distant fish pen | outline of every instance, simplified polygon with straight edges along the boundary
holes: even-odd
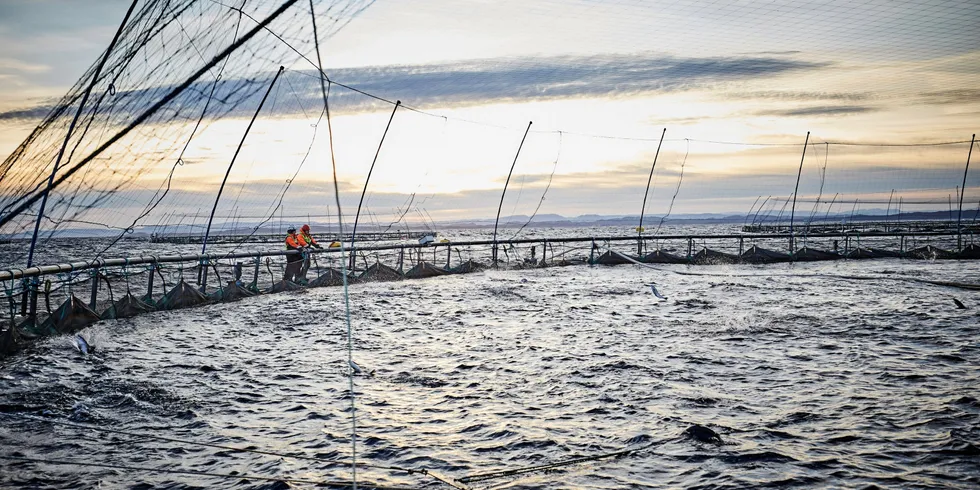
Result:
[[[0,335],[0,355],[10,355],[40,338],[74,333],[97,321],[130,317],[158,310],[174,310],[212,303],[234,301],[256,295],[342,285],[344,270],[350,283],[415,279],[476,272],[492,268],[509,270],[573,265],[668,264],[712,265],[725,264],[764,264],[848,259],[899,258],[922,260],[980,260],[980,245],[974,242],[972,232],[959,250],[954,247],[962,238],[952,231],[880,232],[868,234],[847,231],[836,233],[812,233],[795,238],[800,247],[791,252],[786,246],[790,236],[782,233],[583,237],[517,239],[502,241],[484,240],[352,247],[350,266],[340,263],[340,247],[311,250],[306,260],[308,280],[294,282],[283,279],[286,258],[299,251],[255,251],[228,253],[128,257],[39,266],[0,271],[6,302],[5,328]]]

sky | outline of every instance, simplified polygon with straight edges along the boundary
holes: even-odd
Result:
[[[957,195],[970,144],[927,147],[883,146],[970,140],[980,121],[980,36],[975,29],[980,10],[978,2],[701,1],[375,1],[362,11],[341,9],[355,1],[321,2],[323,66],[332,80],[405,105],[391,116],[392,106],[336,86],[332,88],[334,152],[345,214],[352,214],[376,152],[378,156],[365,199],[367,220],[375,227],[428,215],[437,220],[493,217],[511,164],[518,155],[501,213],[638,215],[652,164],[656,161],[646,213],[747,213],[765,199],[773,215],[788,203],[803,159],[799,196],[807,213],[846,212],[844,203],[884,209],[900,198],[905,209],[944,209]],[[329,139],[318,114],[322,99],[314,66],[296,54],[316,59],[312,42],[284,21],[281,33],[291,49],[267,50],[246,44],[248,67],[221,81],[217,92],[247,86],[249,98],[197,133],[188,114],[147,128],[127,143],[167,155],[146,173],[119,190],[111,206],[101,204],[89,220],[124,224],[137,214],[169,178],[173,190],[143,225],[206,214],[253,110],[280,62],[287,67],[242,147],[218,211],[219,219],[279,213],[298,216],[328,214],[332,201]],[[0,154],[11,154],[56,102],[102,54],[130,3],[126,1],[10,0],[0,3]],[[964,208],[980,199],[980,174],[969,174]],[[181,18],[180,28],[193,33],[193,8]],[[184,59],[189,67],[201,62],[189,48]],[[192,135],[178,166],[173,165],[187,135]],[[212,83],[203,79],[191,88],[206,93]],[[268,3],[251,11],[258,17],[272,10]],[[277,208],[278,197],[288,180],[290,188]],[[288,22],[309,17],[294,11]]]

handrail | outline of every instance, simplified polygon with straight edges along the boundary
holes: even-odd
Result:
[[[109,267],[182,262],[206,262],[225,259],[286,256],[300,253],[294,250],[282,250],[280,251],[260,251],[221,253],[126,257],[36,266],[25,268],[12,268],[0,270],[0,281],[14,280],[51,274],[80,271]],[[433,242],[426,244],[396,244],[355,247],[350,249],[349,253],[424,248],[479,246],[495,244],[494,240],[471,240],[452,242]],[[598,236],[554,238],[548,237],[496,240],[497,244],[518,244],[537,243],[546,241],[550,243],[577,243],[595,241],[617,242],[638,240],[636,235],[628,236]],[[669,240],[735,239],[740,238],[767,239],[787,239],[787,234],[773,234],[731,233],[729,234],[690,234],[641,236],[642,239]],[[913,236],[955,236],[956,232],[895,232],[868,234],[854,233],[845,231],[833,233],[809,233],[808,238],[826,238],[860,236],[872,236],[878,238],[895,238]],[[311,254],[332,253],[341,253],[339,248],[310,249]]]

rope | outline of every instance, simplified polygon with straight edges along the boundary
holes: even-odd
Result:
[[[317,57],[317,66],[320,76],[321,90],[327,122],[335,202],[337,207],[339,240],[341,257],[341,268],[346,322],[347,326],[347,343],[348,365],[352,365],[353,361],[352,352],[352,327],[347,269],[347,258],[343,238],[343,218],[337,174],[337,169],[332,128],[332,122],[329,109],[329,85],[324,86],[324,82],[329,80],[323,70],[316,24],[316,18],[313,0],[310,0],[311,18],[314,34],[314,41]],[[348,376],[351,410],[351,458],[352,484],[353,490],[357,490],[356,465],[356,396],[354,388],[353,369],[348,369]]]
[[[536,216],[544,202],[552,184],[553,180],[561,154],[563,138],[562,131],[557,131],[559,137],[557,154],[553,164],[553,168],[549,178],[548,182],[534,211],[525,223],[511,236],[511,240],[515,239],[533,220]]]
[[[690,147],[690,140],[685,137],[685,141],[687,142],[685,155],[680,167],[680,173],[676,187],[666,214],[662,217],[654,234],[655,236],[658,235],[662,226],[669,216],[671,214],[673,206],[680,189],[683,179],[686,162],[689,155]]]

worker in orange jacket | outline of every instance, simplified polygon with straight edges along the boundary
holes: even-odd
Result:
[[[297,282],[304,263],[305,250],[306,244],[301,236],[297,234],[295,228],[291,227],[287,231],[287,236],[285,240],[286,250],[298,250],[301,253],[295,254],[287,255],[287,263],[284,276],[285,281]]]
[[[310,234],[311,229],[308,224],[304,224],[301,228],[301,230],[298,236],[304,247],[311,247],[319,249],[322,248]],[[306,280],[306,275],[310,267],[310,254],[305,254],[302,267],[299,273],[298,279],[304,283]]]

